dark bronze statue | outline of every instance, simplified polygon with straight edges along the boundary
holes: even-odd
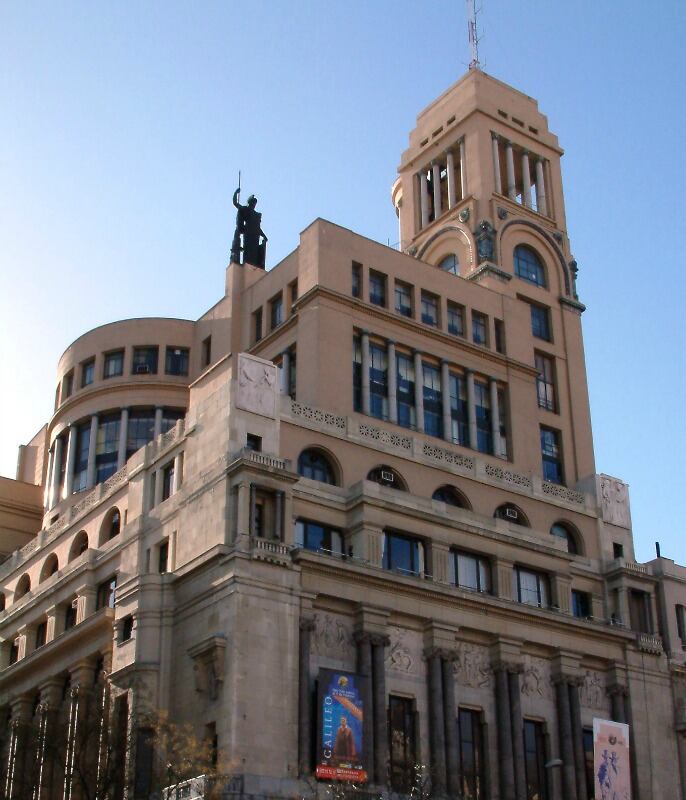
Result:
[[[231,252],[231,260],[236,263],[250,264],[265,269],[266,247],[267,237],[261,229],[261,214],[255,210],[257,200],[253,194],[248,199],[247,205],[241,205],[238,201],[240,193],[240,187],[234,192],[233,203],[237,210],[236,225]],[[241,261],[241,251],[244,256]]]

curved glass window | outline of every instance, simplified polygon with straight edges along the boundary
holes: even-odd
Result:
[[[450,254],[446,256],[439,262],[438,267],[444,271],[457,275],[459,274],[459,262],[458,258],[456,254]]]
[[[468,504],[462,494],[457,490],[450,486],[446,485],[438,488],[432,495],[432,499],[443,502],[451,506],[463,508],[468,508]]]
[[[494,516],[512,523],[528,527],[530,527],[529,521],[524,513],[513,504],[507,503],[498,507],[495,512]]]
[[[564,540],[567,544],[567,549],[570,554],[577,555],[579,554],[579,548],[577,540],[575,536],[569,528],[564,523],[556,523],[551,526],[550,534]]]
[[[514,251],[514,258],[515,274],[519,277],[535,285],[542,287],[546,287],[545,272],[545,268],[538,254],[531,248],[525,245],[518,245]]]
[[[402,491],[408,491],[405,482],[398,472],[390,467],[385,465],[381,465],[371,470],[367,476],[367,480]]]
[[[334,471],[327,457],[320,451],[312,449],[308,449],[301,453],[298,460],[298,474],[303,477],[318,481],[332,485],[336,484]]]

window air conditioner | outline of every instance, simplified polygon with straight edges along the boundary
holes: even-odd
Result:
[[[394,481],[394,475],[391,471],[382,470],[381,473],[381,479],[386,482],[391,483],[395,482]]]
[[[510,508],[506,508],[505,511],[505,515],[507,518],[514,519],[518,519],[518,512],[516,509]]]
[[[73,599],[75,600],[72,600],[70,605],[72,609],[77,610],[78,606],[78,599]]]
[[[136,374],[148,374],[150,371],[150,367],[146,364],[137,364],[135,370]]]

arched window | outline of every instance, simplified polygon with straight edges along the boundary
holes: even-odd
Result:
[[[494,517],[501,519],[514,524],[530,527],[530,524],[524,512],[512,503],[507,503],[498,507],[494,513]]]
[[[42,582],[54,574],[58,571],[58,561],[57,556],[53,553],[47,557],[43,565],[40,576],[40,581]]]
[[[79,556],[88,549],[89,543],[86,531],[82,530],[75,536],[70,549],[68,561],[70,562]]]
[[[303,477],[318,481],[332,485],[336,485],[336,481],[335,472],[329,459],[322,451],[312,448],[303,451],[298,458],[298,474]]]
[[[17,584],[14,597],[16,601],[17,600],[26,595],[30,591],[31,587],[31,581],[29,575],[25,573],[19,580]]]
[[[470,509],[470,505],[464,494],[454,487],[449,485],[443,485],[436,490],[432,495],[432,499],[440,501],[452,506],[466,509]]]
[[[381,465],[372,469],[367,476],[367,480],[375,482],[383,486],[387,486],[402,491],[407,491],[407,486],[401,475],[394,469],[386,465]]]
[[[567,545],[567,549],[570,554],[577,555],[581,553],[579,538],[575,531],[567,523],[559,522],[555,522],[551,527],[550,531],[551,535],[555,536],[565,541]]]
[[[457,275],[459,274],[459,262],[458,258],[456,254],[450,254],[446,256],[439,262],[438,267],[444,271]]]
[[[103,544],[115,537],[120,533],[121,525],[121,515],[119,509],[114,506],[106,515],[100,531],[100,544]]]
[[[546,286],[545,268],[539,256],[531,247],[524,245],[517,245],[514,251],[514,258],[515,274],[519,277],[535,285],[542,287]]]

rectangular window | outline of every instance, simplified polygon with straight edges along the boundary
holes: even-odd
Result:
[[[545,735],[543,723],[524,719],[524,741],[525,769],[527,789],[526,800],[546,800],[547,794],[545,767],[546,760],[545,747]]]
[[[478,381],[474,381],[475,399],[475,404],[477,428],[477,451],[484,453],[492,453],[493,449],[490,400],[489,388],[488,384]]]
[[[165,370],[166,374],[170,375],[187,376],[189,371],[189,348],[168,346],[166,349],[166,357]]]
[[[63,379],[62,386],[61,402],[63,402],[70,397],[73,391],[74,375],[73,369],[66,374]]]
[[[594,756],[593,729],[583,729],[583,745],[585,769],[585,773],[587,792],[587,797],[592,800],[595,791]]]
[[[362,366],[361,337],[356,335],[353,339],[353,407],[356,412],[362,412]]]
[[[560,435],[558,431],[541,426],[540,434],[543,475],[544,480],[554,483],[563,484],[563,477],[562,460],[560,444]]]
[[[103,378],[106,379],[113,377],[121,376],[123,374],[124,350],[118,350],[105,353],[104,357]]]
[[[253,325],[254,341],[257,342],[261,340],[263,335],[262,328],[262,308],[258,308],[253,314]]]
[[[572,605],[573,615],[578,618],[586,619],[592,616],[591,607],[591,599],[588,593],[576,590],[572,590]]]
[[[538,406],[547,410],[555,412],[556,408],[555,377],[555,363],[553,358],[539,353],[535,353],[535,365],[538,373],[536,382],[537,390]]]
[[[133,626],[134,620],[132,615],[128,615],[123,618],[122,623],[122,628],[121,641],[124,642],[128,641],[132,638],[133,630]]]
[[[451,422],[452,426],[451,435],[452,441],[465,446],[469,446],[469,436],[468,407],[466,383],[465,379],[461,376],[451,373],[450,376],[450,388]]]
[[[473,311],[472,314],[472,339],[475,344],[480,345],[487,346],[488,342],[488,332],[487,317],[479,312]]]
[[[425,324],[436,327],[439,321],[438,306],[438,298],[429,292],[421,291],[421,321]]]
[[[10,647],[9,660],[9,665],[12,665],[18,662],[19,656],[19,647],[16,641],[13,641]]]
[[[439,437],[443,437],[442,410],[441,379],[439,369],[426,363],[423,363],[423,392],[424,414],[424,424],[425,432],[429,435]]]
[[[388,414],[387,354],[385,347],[371,343],[370,348],[370,414],[380,419],[388,419]]]
[[[95,359],[93,358],[82,363],[81,368],[81,387],[83,388],[93,383],[95,374]]]
[[[77,602],[75,599],[68,604],[65,609],[64,626],[64,630],[66,631],[72,628],[76,625],[77,613]]]
[[[292,308],[298,297],[298,283],[297,279],[289,283],[289,292],[291,311],[290,313],[293,313]]]
[[[530,304],[531,314],[531,321],[532,333],[534,337],[547,341],[552,341],[549,316],[549,311],[545,307],[532,304]]]
[[[414,429],[416,425],[415,394],[415,383],[414,362],[412,358],[401,354],[396,354],[397,376],[397,393],[398,424],[404,427]]]
[[[98,586],[96,600],[96,609],[109,608],[115,608],[117,578],[115,575],[102,583]]]
[[[205,338],[202,342],[202,363],[203,367],[209,366],[211,362],[212,352],[212,339],[211,335]]]
[[[46,644],[47,638],[47,621],[43,621],[37,625],[36,629],[35,640],[35,649],[38,649]]]
[[[399,281],[395,281],[395,308],[396,312],[406,317],[412,317],[412,286],[406,283]]]
[[[415,718],[412,699],[389,695],[388,721],[390,768],[390,781],[392,789],[398,792],[406,794],[411,791],[414,780],[414,770],[416,761]]]
[[[384,545],[383,564],[385,569],[398,571],[404,574],[419,576],[423,574],[423,544],[417,539],[405,535],[393,533],[386,533],[384,537]]]
[[[481,713],[475,710],[459,708],[458,714],[459,764],[461,797],[470,800],[485,800],[485,762],[481,718]]]
[[[384,307],[386,306],[386,277],[384,274],[371,270],[369,272],[369,297],[370,303]]]
[[[321,551],[338,555],[343,555],[343,540],[340,531],[322,524],[305,520],[297,520],[296,525],[295,536],[296,546],[317,552]]]
[[[616,559],[620,558],[624,558],[624,549],[623,544],[615,542],[613,544],[613,558]]]
[[[447,306],[447,313],[448,333],[457,336],[464,337],[464,308],[458,304],[448,301]]]
[[[473,554],[459,551],[452,551],[451,575],[452,582],[459,587],[480,592],[491,592],[490,575],[490,567],[487,559]]]
[[[279,326],[283,321],[283,301],[282,294],[280,293],[270,301],[270,329],[272,330]]]
[[[101,483],[117,471],[120,422],[120,414],[102,415],[99,420],[96,443],[96,483]]]
[[[504,458],[508,458],[508,417],[509,419],[507,396],[505,389],[498,388],[498,395],[499,419],[500,424],[499,437],[499,441],[494,446],[494,453]]]
[[[494,319],[495,345],[496,351],[501,354],[506,354],[505,337],[505,330],[503,321],[498,319]]]
[[[247,433],[246,440],[246,449],[256,452],[261,452],[262,448],[262,437],[258,435],[250,433]]]
[[[678,604],[675,607],[678,636],[683,644],[686,644],[686,607]]]
[[[516,567],[513,573],[513,593],[515,601],[525,604],[546,608],[549,606],[548,595],[548,584],[547,577],[539,573]]]
[[[163,486],[162,491],[162,499],[163,501],[169,498],[173,494],[174,476],[175,472],[174,461],[172,461],[163,468],[162,475]]]
[[[650,596],[648,592],[632,589],[629,592],[629,605],[631,628],[637,632],[651,634],[652,630],[650,608]]]
[[[164,539],[159,545],[158,556],[158,574],[164,574],[168,572],[169,546],[168,540]]]
[[[355,298],[361,298],[362,270],[362,264],[354,261],[352,263],[352,296]]]
[[[88,457],[90,438],[90,421],[79,425],[77,430],[76,449],[76,453],[74,467],[74,492],[78,492],[84,490],[87,485],[87,475]]]
[[[156,346],[141,346],[133,348],[133,352],[132,365],[131,370],[132,374],[157,374],[158,368],[158,356],[159,348]]]
[[[297,353],[295,345],[290,348],[289,374],[288,381],[288,390],[289,396],[292,400],[296,400],[296,388],[297,366]]]
[[[127,435],[127,448],[126,457],[129,458],[142,447],[152,441],[154,434],[154,419],[155,417],[153,409],[136,409],[129,412]]]

